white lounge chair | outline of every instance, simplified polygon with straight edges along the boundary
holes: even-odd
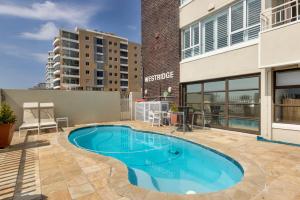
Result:
[[[38,130],[38,134],[39,132],[39,106],[37,102],[29,102],[23,104],[23,122],[21,126],[19,128],[19,138],[21,135],[21,131],[22,129],[31,130]]]
[[[161,114],[158,112],[153,112],[151,109],[149,112],[149,120],[152,124],[152,128],[154,125],[155,124],[159,126],[161,125]]]
[[[47,129],[56,128],[57,133],[58,131],[58,125],[56,121],[55,122],[54,108],[54,104],[52,103],[40,103],[40,107],[39,105],[40,111],[40,124],[39,129]]]

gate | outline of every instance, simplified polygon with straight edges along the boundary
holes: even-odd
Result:
[[[121,94],[120,104],[121,110],[121,117],[120,115],[121,120],[130,120],[131,118],[130,104],[129,95],[127,94]]]

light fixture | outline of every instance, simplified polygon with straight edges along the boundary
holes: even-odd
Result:
[[[168,87],[168,92],[171,93],[172,91],[172,87]]]

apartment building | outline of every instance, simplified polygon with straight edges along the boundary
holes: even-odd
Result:
[[[137,91],[141,91],[141,48],[139,44],[130,42],[125,38],[120,37],[113,34],[78,28],[74,31],[65,30],[61,29],[58,36],[53,40],[53,52],[54,70],[53,89],[80,90],[118,91],[124,92]]]
[[[46,89],[50,89],[53,88],[54,73],[54,69],[53,65],[54,65],[53,58],[54,54],[53,51],[49,51],[48,54],[47,65],[46,63],[45,77]]]
[[[294,143],[300,143],[300,48],[300,22],[299,1],[263,0],[181,0],[179,19],[181,39],[180,81],[182,88],[183,104],[190,106],[195,111],[204,111],[206,125],[211,127],[234,130],[257,134],[269,139]],[[204,123],[200,116],[196,123]]]
[[[151,90],[151,97],[156,95],[162,85],[164,90],[169,87],[178,88],[180,93],[180,105],[190,106],[190,112],[197,112],[205,115],[196,115],[194,123],[208,127],[238,131],[258,135],[268,139],[300,144],[300,22],[300,11],[299,0],[179,0],[171,3],[166,0],[152,1],[142,0],[142,31],[144,78],[144,90]],[[176,82],[160,78],[167,71],[178,71],[180,80]],[[179,60],[176,49],[179,45],[180,53]],[[171,36],[178,35],[178,38]]]

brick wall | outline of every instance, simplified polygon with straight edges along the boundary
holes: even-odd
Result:
[[[158,0],[152,1],[146,0],[142,0],[142,64],[144,77],[174,71],[174,78],[170,79],[158,80],[150,82],[144,82],[144,92],[146,88],[148,92],[147,96],[152,97],[160,96],[168,87],[172,86],[172,96],[176,96],[176,102],[179,103],[179,73],[180,51],[180,42],[179,19],[179,0]]]

